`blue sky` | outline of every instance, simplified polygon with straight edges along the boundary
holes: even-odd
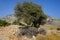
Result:
[[[0,18],[5,17],[5,16],[10,14],[14,14],[14,8],[17,2],[22,2],[26,1],[33,2],[39,5],[41,5],[44,12],[44,13],[48,15],[56,18],[60,18],[60,0],[0,0]]]

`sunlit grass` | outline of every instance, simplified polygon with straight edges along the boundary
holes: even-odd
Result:
[[[57,34],[45,35],[38,34],[36,38],[38,39],[36,40],[60,40],[60,35],[58,34]]]

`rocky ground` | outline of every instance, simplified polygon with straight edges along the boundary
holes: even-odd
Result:
[[[14,36],[16,35],[12,35],[18,30],[18,26],[16,25],[11,25],[11,26],[0,28],[0,40],[14,40]]]
[[[19,27],[21,26],[15,25],[10,25],[12,26],[5,27],[1,27],[0,30],[0,40],[33,40],[33,38],[29,38],[25,36],[20,36],[22,37],[18,36],[17,36],[16,32],[20,31],[19,30]]]
[[[50,36],[48,36],[48,38],[46,38],[47,36],[45,36],[45,35],[43,36],[43,35],[40,35],[40,36],[39,35],[37,37],[33,37],[31,38],[31,37],[27,37],[27,36],[19,36],[19,35],[17,35],[17,33],[20,30],[19,27],[22,27],[17,25],[11,25],[7,27],[0,27],[0,40],[42,40],[41,38],[45,38],[43,40],[50,40],[51,39],[51,40],[60,40],[60,36],[59,35],[60,35],[60,33],[57,33],[57,31],[54,27],[54,30],[53,30],[51,25],[45,25],[40,27],[41,28],[45,29],[47,32],[48,35],[50,35]],[[54,35],[51,35],[53,33]],[[58,34],[57,36],[56,34]],[[53,39],[54,37],[55,39]],[[55,35],[56,35],[56,38]],[[51,38],[50,37],[51,37]],[[49,38],[49,39],[48,38]]]

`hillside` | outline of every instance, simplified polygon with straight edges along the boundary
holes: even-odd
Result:
[[[55,25],[60,26],[60,19],[57,19],[53,17],[48,16],[47,21],[47,23],[45,24],[51,25]]]
[[[49,25],[55,25],[60,26],[60,19],[58,19],[48,16],[46,24]],[[15,17],[13,13],[12,15],[9,15],[1,19],[8,21],[7,22],[13,23],[12,22],[16,20],[17,20],[16,15]],[[20,21],[23,22],[23,20]]]
[[[6,27],[8,26],[4,27],[0,27],[0,40],[56,40],[60,40],[60,33],[57,32],[60,32],[55,29],[50,29],[54,26],[50,25],[46,25],[40,27],[44,29],[45,29],[47,33],[46,35],[38,34],[37,35],[34,39],[34,37],[30,38],[32,37],[22,36],[24,35],[20,36],[18,34],[19,31],[21,30],[18,28],[22,26],[14,25],[9,25],[11,26]],[[43,38],[44,39],[42,39],[42,38]]]

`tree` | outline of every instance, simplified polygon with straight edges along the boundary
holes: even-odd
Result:
[[[46,22],[47,14],[46,16],[42,10],[41,6],[33,3],[31,2],[25,2],[21,4],[19,3],[17,4],[15,8],[15,15],[18,19],[19,22],[20,19],[24,19],[24,22],[28,24],[27,25],[33,24],[35,28],[36,27],[40,27],[38,26],[41,25],[41,24]]]

